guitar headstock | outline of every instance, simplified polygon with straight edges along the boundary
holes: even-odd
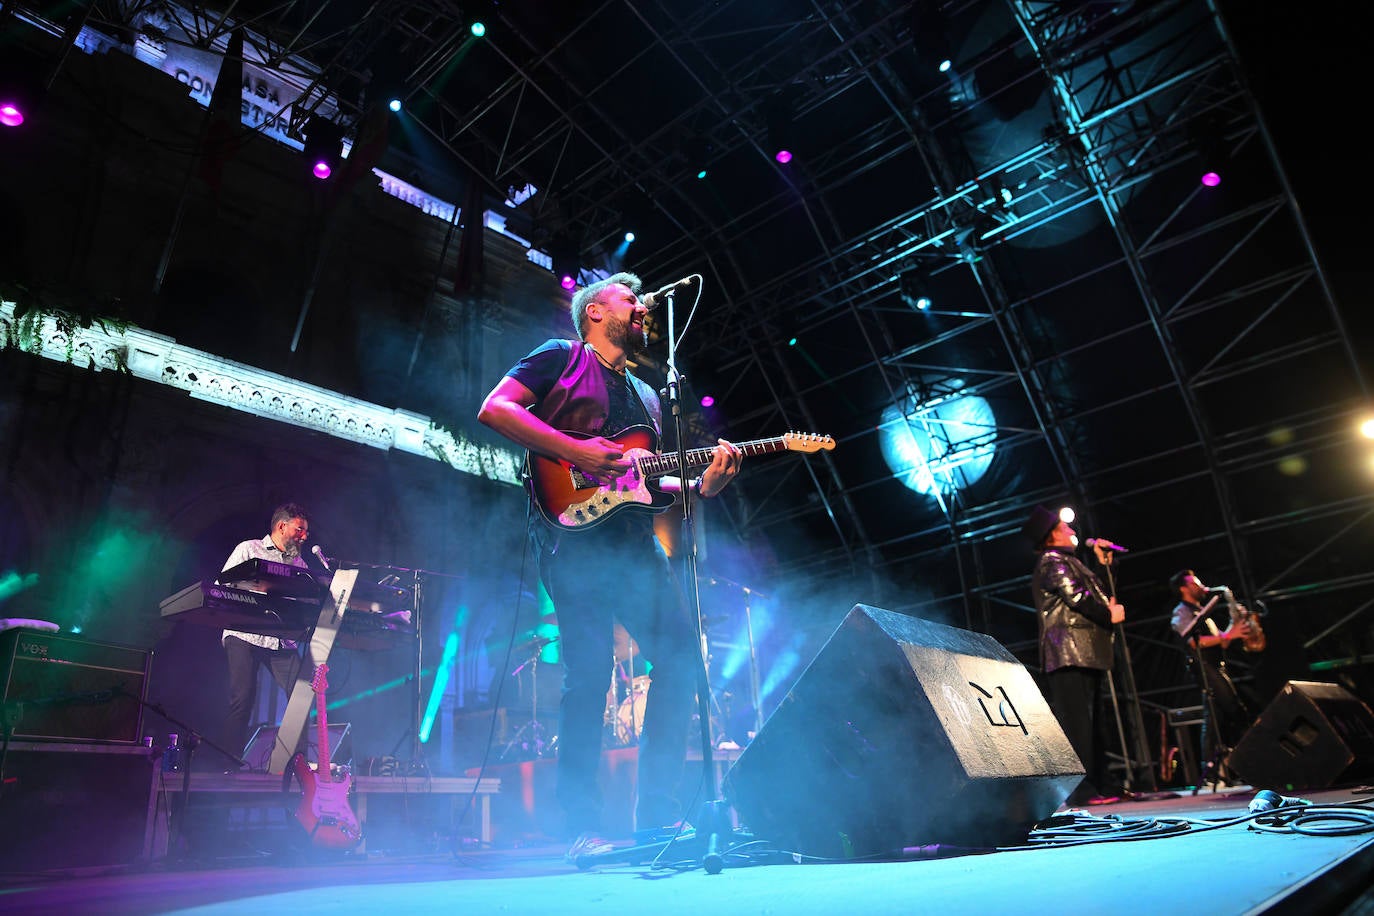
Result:
[[[328,670],[327,664],[320,663],[316,668],[311,683],[312,690],[318,694],[322,694],[326,691],[328,686],[326,678]]]
[[[787,450],[808,453],[812,453],[824,450],[833,450],[836,444],[831,436],[811,433],[789,432],[781,437]]]

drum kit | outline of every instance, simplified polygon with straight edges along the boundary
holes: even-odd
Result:
[[[605,728],[605,741],[608,747],[624,747],[637,745],[642,728],[648,693],[652,680],[645,671],[638,645],[621,624],[615,623],[614,630],[613,670],[606,700],[606,708],[603,720]]]

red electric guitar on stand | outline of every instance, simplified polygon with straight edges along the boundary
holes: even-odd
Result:
[[[362,830],[348,798],[352,786],[351,775],[345,766],[337,779],[332,775],[326,709],[327,665],[321,664],[316,668],[311,684],[316,696],[316,708],[318,735],[318,769],[312,770],[303,753],[297,753],[288,766],[302,786],[302,798],[294,813],[296,819],[306,831],[315,847],[337,850],[352,850],[362,841]]]

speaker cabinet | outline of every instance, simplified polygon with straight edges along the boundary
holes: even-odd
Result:
[[[1374,714],[1364,702],[1339,684],[1290,680],[1236,745],[1227,761],[1228,767],[1253,787],[1276,789],[1312,789],[1362,781],[1374,773]]]
[[[7,825],[0,833],[0,861],[6,871],[50,870],[130,864],[151,858],[153,848],[157,758],[151,748],[135,746],[16,742],[10,745],[4,759],[5,788],[0,797],[0,823]]]
[[[760,837],[808,855],[844,858],[891,854],[911,845],[991,846],[1024,842],[1031,826],[1053,813],[1083,778],[1084,769],[1030,674],[1008,651],[990,637],[859,604],[852,609],[725,777],[725,793],[744,825]]]
[[[75,635],[16,627],[0,634],[0,698],[14,723],[12,739],[32,741],[106,742],[133,745],[140,739],[143,706],[138,701],[145,699],[151,651],[89,640]]]

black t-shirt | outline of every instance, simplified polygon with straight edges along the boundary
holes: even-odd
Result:
[[[520,360],[507,374],[530,389],[539,401],[546,397],[567,365],[571,350],[571,340],[550,340]],[[610,399],[606,420],[596,434],[611,437],[634,425],[652,425],[648,412],[627,377],[597,363],[606,377],[606,387]]]

